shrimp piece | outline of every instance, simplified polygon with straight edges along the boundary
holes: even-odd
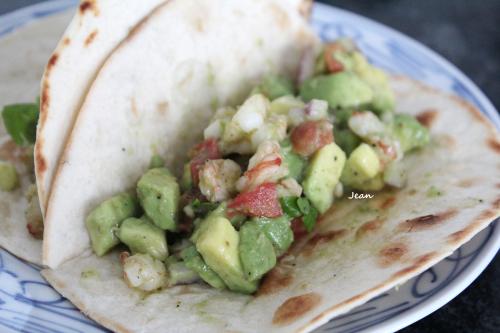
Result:
[[[167,272],[163,263],[159,260],[155,259],[149,255],[145,254],[134,254],[136,255],[129,256],[123,259],[124,279],[128,286],[134,288],[145,291],[152,291],[160,288],[166,285],[167,281]]]
[[[199,180],[200,178],[199,187],[201,192],[210,202],[217,202],[229,199],[236,190],[236,182],[242,173],[239,165],[233,161],[228,159],[219,159],[215,160],[208,160],[199,171]]]
[[[289,173],[288,167],[283,161],[283,157],[281,156],[279,143],[275,141],[264,141],[259,146],[256,152],[249,161],[248,169],[240,179],[239,178],[236,184],[236,189],[240,192],[251,190],[264,183],[275,183],[282,178],[286,177]]]

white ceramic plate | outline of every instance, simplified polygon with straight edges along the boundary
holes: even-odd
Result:
[[[500,246],[500,228],[496,221],[443,261],[401,286],[374,298],[370,302],[334,319],[316,331],[321,332],[351,333],[356,332],[388,332],[400,329],[422,318],[445,304],[467,287],[483,270],[495,255]],[[500,129],[500,119],[494,107],[473,83],[455,67],[438,55],[417,42],[387,27],[352,13],[316,3],[313,13],[312,24],[322,38],[327,40],[342,36],[351,36],[373,63],[391,72],[404,74],[444,90],[453,92],[472,102]],[[39,274],[39,268],[16,258],[4,250],[0,250],[0,332],[32,332],[36,333],[69,332],[108,332],[83,315],[69,302],[52,289]],[[77,3],[72,0],[57,0],[34,5],[0,17],[0,36],[5,35],[16,29],[22,29],[22,25],[74,7]]]

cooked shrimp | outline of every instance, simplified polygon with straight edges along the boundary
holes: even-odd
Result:
[[[235,186],[236,182],[242,173],[239,165],[233,161],[228,159],[218,159],[216,160],[208,160],[199,171],[199,180],[200,178],[199,187],[201,192],[212,202],[224,201],[230,198],[232,194],[234,194],[236,189]]]

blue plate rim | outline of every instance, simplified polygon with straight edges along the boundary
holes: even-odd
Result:
[[[415,307],[373,326],[358,332],[396,331],[409,325],[437,310],[459,294],[473,282],[493,259],[500,248],[500,228],[495,228],[494,233],[481,251],[481,259],[476,260],[462,273],[445,287],[428,299]],[[496,128],[500,130],[500,117],[494,106],[488,98],[473,81],[451,62],[427,46],[389,26],[350,11],[326,4],[316,2],[313,9],[332,13],[339,12],[346,17],[352,17],[357,20],[379,29],[388,31],[398,39],[403,40],[435,60],[464,83],[476,98],[478,103],[486,113],[488,120],[494,124]],[[75,0],[50,0],[31,5],[0,15],[0,38],[11,33],[21,27],[38,19],[56,14],[75,7],[79,2]],[[27,21],[26,16],[32,16]]]

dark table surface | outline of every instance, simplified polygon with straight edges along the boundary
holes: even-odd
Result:
[[[498,109],[500,105],[500,0],[370,0],[325,0],[322,1],[363,15],[390,26],[416,39],[435,50],[456,65],[482,89]],[[481,333],[500,332],[500,258],[498,254],[483,273],[462,293],[446,305],[427,317],[400,331],[404,333],[437,333],[454,332]],[[0,14],[41,1],[37,0],[0,0]]]

